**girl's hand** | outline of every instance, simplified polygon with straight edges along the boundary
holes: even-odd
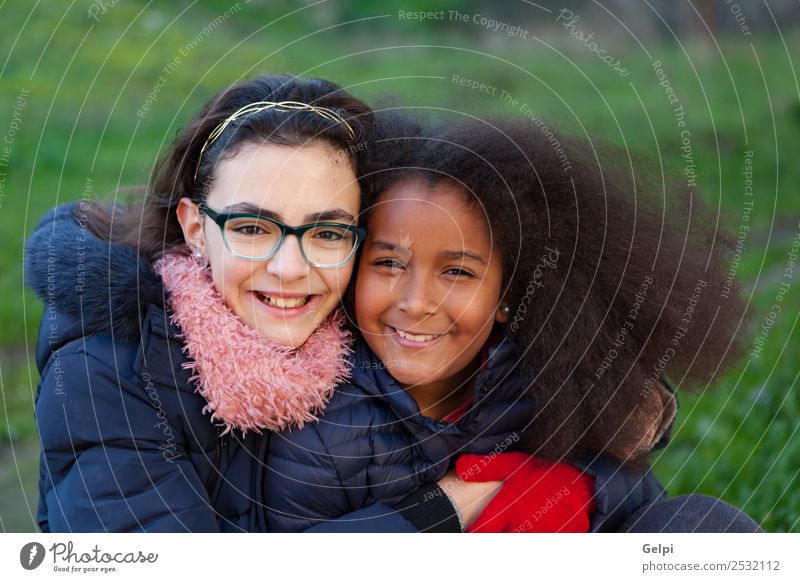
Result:
[[[460,513],[463,520],[464,529],[470,528],[504,484],[502,481],[466,482],[457,476],[455,472],[449,472],[437,483],[447,495],[450,500]]]
[[[567,462],[555,463],[522,453],[514,452],[495,455],[463,455],[456,460],[456,473],[465,481],[497,484],[502,479],[503,487],[500,493],[492,496],[479,518],[467,528],[469,532],[570,532],[577,533],[589,531],[591,514],[595,511],[593,495],[593,479]]]

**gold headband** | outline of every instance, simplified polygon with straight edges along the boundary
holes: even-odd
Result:
[[[289,111],[298,110],[314,112],[324,118],[338,124],[344,125],[353,140],[357,139],[352,127],[338,114],[332,110],[304,103],[292,101],[273,102],[265,101],[252,103],[241,108],[229,116],[210,133],[200,152],[194,176],[196,180],[204,153],[220,136],[231,123],[243,117],[269,109],[276,109],[282,111]]]

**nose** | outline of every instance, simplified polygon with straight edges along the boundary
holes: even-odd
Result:
[[[268,260],[266,266],[267,272],[284,282],[289,283],[303,278],[308,276],[310,270],[310,266],[302,254],[298,237],[293,235],[288,235],[283,241],[276,254]]]
[[[421,272],[413,273],[413,272],[399,278],[395,291],[398,297],[397,305],[399,309],[410,316],[419,318],[435,313],[439,304],[439,299],[432,283],[432,278]]]

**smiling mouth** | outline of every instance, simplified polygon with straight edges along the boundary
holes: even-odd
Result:
[[[398,335],[400,337],[406,340],[414,342],[422,343],[429,342],[440,337],[443,334],[412,334],[396,328],[392,328]]]
[[[283,309],[292,309],[305,306],[310,300],[312,296],[310,295],[303,297],[286,298],[282,297],[268,295],[254,290],[254,295],[263,303],[272,307]]]

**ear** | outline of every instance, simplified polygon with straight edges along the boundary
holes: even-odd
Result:
[[[200,213],[198,205],[185,196],[179,202],[176,212],[177,217],[182,229],[185,240],[194,252],[198,251],[207,257],[203,228],[203,219]]]
[[[506,324],[510,319],[510,314],[511,310],[510,306],[502,302],[498,307],[495,316],[495,322],[502,324]]]

